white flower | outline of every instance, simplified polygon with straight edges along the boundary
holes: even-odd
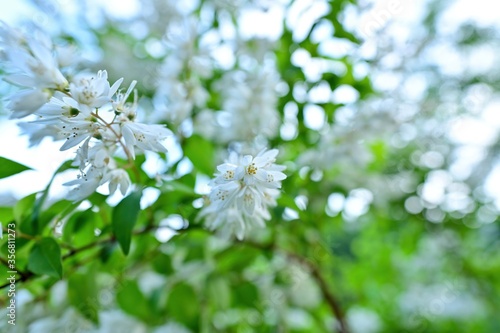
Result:
[[[210,55],[211,50],[208,44],[197,42],[199,25],[196,20],[185,18],[179,24],[170,26],[165,37],[167,49],[167,54],[159,71],[158,86],[155,93],[154,102],[156,106],[161,112],[158,118],[172,122],[176,124],[180,124],[191,116],[195,107],[204,109],[210,96],[203,81],[212,76],[214,62]]]
[[[80,61],[80,58],[78,50],[76,46],[72,45],[66,45],[62,46],[60,45],[56,45],[55,47],[57,55],[57,60],[60,67],[68,67],[73,66]]]
[[[105,183],[109,180],[109,189],[110,195],[116,191],[118,186],[120,187],[120,191],[122,195],[125,195],[131,183],[130,179],[126,171],[122,169],[116,169],[108,172],[104,177],[102,182]]]
[[[49,102],[42,106],[36,113],[38,116],[45,117],[64,117],[71,118],[77,116],[80,112],[78,102],[72,98],[59,93],[57,93],[52,97],[51,97]]]
[[[212,187],[209,197],[209,204],[201,212],[199,217],[204,218],[208,227],[214,229],[225,228],[225,233],[235,234],[238,239],[242,239],[245,232],[256,226],[264,227],[264,221],[271,218],[267,207],[276,205],[275,198],[280,194],[277,189],[281,187],[281,182],[287,176],[282,172],[286,167],[274,164],[278,152],[277,148],[267,151],[263,150],[256,156],[247,155],[242,157],[233,152],[225,163],[217,167],[218,172],[211,183]]]
[[[215,206],[211,205],[204,208],[201,212],[198,218],[204,218],[207,228],[211,230],[215,230],[219,229],[221,234],[225,237],[228,238],[234,234],[237,238],[237,239],[242,240],[244,237],[246,229],[245,225],[244,217],[241,213],[235,206],[229,207],[219,212],[218,211]],[[227,221],[231,221],[230,223]]]
[[[98,71],[97,76],[82,75],[75,81],[70,84],[70,91],[71,95],[79,104],[81,109],[83,109],[89,113],[92,109],[99,108],[105,104],[112,101],[112,97],[117,91],[123,80],[123,78],[118,80],[110,87],[108,79],[107,71]]]
[[[8,104],[7,103],[7,108],[13,111],[9,118],[21,118],[29,115],[34,113],[42,107],[46,103],[49,101],[50,95],[49,93],[43,90],[39,89],[31,89],[27,90],[21,90],[17,92],[9,98],[10,100]]]
[[[220,93],[222,102],[222,111],[218,111],[216,115],[217,121],[215,125],[219,129],[211,131],[214,135],[209,138],[222,142],[240,141],[251,142],[257,137],[270,138],[277,136],[280,123],[280,117],[276,107],[278,99],[276,89],[279,82],[279,77],[275,70],[263,67],[251,72],[249,71],[236,70],[229,72],[214,84],[214,88]],[[201,129],[195,128],[196,132],[211,134],[203,129],[207,124],[201,123]]]
[[[191,331],[180,324],[175,322],[170,321],[170,322],[159,327],[156,327],[152,333],[161,333],[165,332],[172,333],[189,333],[193,332]]]
[[[51,137],[55,140],[60,140],[64,138],[60,133],[59,129],[56,125],[42,124],[22,122],[17,124],[21,129],[22,133],[29,137],[29,148],[38,145],[46,137]]]
[[[72,201],[79,201],[84,199],[89,196],[96,191],[96,190],[102,183],[105,171],[104,168],[98,168],[91,166],[87,172],[80,175],[78,179],[62,184],[68,186],[78,185],[69,192],[66,199]]]
[[[110,195],[115,193],[119,186],[121,194],[125,195],[131,184],[130,178],[125,170],[117,168],[113,155],[117,146],[113,143],[108,147],[104,141],[99,141],[91,146],[89,136],[85,141],[77,150],[77,155],[73,164],[79,166],[81,174],[76,180],[63,184],[68,186],[75,185],[79,185],[70,191],[69,200],[80,201],[91,194],[101,185],[108,183]]]
[[[134,103],[131,105],[127,104],[126,102],[131,93],[135,87],[137,83],[137,81],[135,80],[131,82],[131,83],[125,94],[118,92],[114,101],[112,102],[113,110],[120,112],[124,112],[128,118],[131,115],[135,117],[135,110],[137,106],[136,96],[134,96]],[[130,118],[127,119],[131,120]]]
[[[114,145],[106,146],[102,141],[99,141],[89,150],[88,155],[88,160],[95,166],[99,168],[109,165],[113,161],[112,157],[117,147]]]
[[[13,84],[28,88],[48,88],[63,89],[69,84],[60,71],[56,57],[53,53],[51,40],[40,32],[26,36],[5,24],[0,27],[0,46],[3,50],[5,59],[10,63],[9,72],[14,73],[5,77],[6,81]]]
[[[162,125],[150,125],[132,122],[125,119],[121,124],[122,134],[127,148],[135,159],[135,146],[143,150],[148,150],[158,152],[166,152],[167,150],[160,142],[172,134],[171,131]]]
[[[21,47],[22,43],[24,43],[25,38],[22,32],[17,29],[14,28],[9,26],[9,25],[2,21],[0,21],[0,40],[2,45],[13,47]]]
[[[220,172],[215,179],[215,184],[222,184],[237,180],[242,180],[245,185],[253,185],[262,186],[268,188],[281,188],[281,181],[285,179],[286,175],[282,172],[286,167],[274,164],[274,163],[279,152],[276,148],[268,151],[264,150],[254,157],[247,155],[239,158],[235,153],[231,154],[229,160],[225,163],[217,167],[218,171]]]
[[[61,146],[60,150],[63,151],[71,148],[77,145],[81,142],[90,137],[95,136],[101,136],[102,126],[96,122],[95,122],[90,119],[76,116],[77,119],[62,119],[60,126],[59,124],[60,131],[60,135],[66,138],[65,143]]]
[[[30,136],[30,145],[39,144],[46,135],[56,140],[66,139],[59,150],[66,150],[78,146],[72,166],[78,166],[80,173],[78,179],[66,183],[67,186],[75,186],[68,195],[68,199],[78,201],[90,195],[100,186],[108,183],[110,194],[114,193],[119,188],[124,196],[131,185],[130,178],[125,170],[119,168],[121,162],[113,157],[120,146],[125,149],[128,158],[135,158],[136,149],[163,152],[168,151],[160,142],[172,133],[162,125],[150,125],[134,123],[138,104],[137,93],[134,89],[137,82],[133,80],[125,93],[118,92],[123,77],[110,86],[107,73],[104,69],[96,74],[81,73],[74,76],[70,84],[62,74],[59,67],[66,67],[72,74],[75,68],[73,61],[75,49],[71,47],[55,47],[46,35],[36,32],[24,34],[0,22],[0,58],[3,71],[9,73],[4,79],[8,82],[24,88],[11,96],[7,106],[13,111],[12,118],[18,118],[30,115],[36,116],[33,121],[20,125],[24,132]],[[134,90],[134,99],[132,103],[126,102]]]
[[[116,145],[112,144],[110,146],[106,146],[101,140],[97,142],[92,146],[89,145],[91,137],[89,137],[78,149],[75,159],[72,165],[79,167],[81,171],[85,170],[88,165],[92,165],[97,168],[103,168],[107,166],[111,167],[115,167],[114,161],[112,157],[116,149]]]

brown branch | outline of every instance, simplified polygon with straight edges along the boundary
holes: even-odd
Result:
[[[109,237],[111,238],[101,239],[83,246],[79,248],[70,248],[69,252],[62,256],[62,260],[67,259],[87,250],[91,249],[99,245],[116,242],[116,238],[113,236]],[[150,231],[163,228],[169,228],[166,226],[161,226],[151,225],[143,228],[139,230],[134,231],[132,235],[139,235],[144,234]],[[21,276],[16,279],[15,283],[23,282],[37,276],[31,272],[27,271],[28,272],[20,272],[16,273]],[[0,285],[0,289],[10,286],[10,283],[4,283],[6,284]],[[182,229],[174,231],[181,232],[186,231],[191,229]],[[1,262],[3,258],[0,257]]]
[[[292,259],[307,267],[310,271],[312,276],[317,282],[325,299],[335,315],[339,323],[341,333],[349,333],[350,331],[347,324],[345,316],[340,303],[329,289],[328,284],[322,276],[320,271],[318,267],[308,260],[294,253],[286,252],[287,256]]]
[[[314,263],[299,255],[279,248],[272,243],[268,244],[261,244],[250,241],[242,241],[242,243],[259,249],[266,250],[272,249],[283,252],[286,256],[304,266],[307,267],[310,272],[312,277],[317,282],[322,294],[335,316],[339,323],[339,328],[341,333],[349,333],[350,331],[345,316],[344,312],[339,302],[330,290],[326,281],[321,274],[320,270]]]
[[[317,283],[325,300],[331,309],[339,324],[340,333],[349,333],[350,331],[348,327],[344,312],[339,302],[330,290],[326,281],[321,274],[320,269],[310,261],[299,255],[279,248],[272,243],[268,244],[261,244],[249,241],[244,241],[240,243],[263,250],[272,250],[284,252],[286,256],[304,266],[306,266]],[[116,237],[112,236],[109,238],[101,239],[78,248],[73,248],[61,258],[64,260],[84,251],[94,248],[96,246],[108,243],[112,243],[116,241]],[[134,231],[133,235],[139,235],[144,234],[150,231],[166,227],[166,226],[148,225],[141,229]],[[23,282],[35,276],[32,272],[19,272],[20,278],[16,279],[16,282]],[[176,232],[185,232],[194,229],[199,229],[196,227],[186,229],[176,230]],[[0,290],[10,285],[11,284],[7,283],[0,286]]]

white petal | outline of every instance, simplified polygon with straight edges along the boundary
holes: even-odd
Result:
[[[125,142],[125,145],[134,159],[135,159],[135,155],[134,146],[136,142],[135,136],[134,135],[131,129],[129,127],[127,122],[126,124],[125,124],[121,127],[122,131],[122,135]]]
[[[66,139],[66,140],[62,147],[61,145],[60,151],[63,151],[71,148],[77,145],[91,135],[89,133],[85,133],[83,134],[79,134],[75,136],[71,135],[70,137]]]
[[[27,75],[21,74],[12,74],[14,75],[9,75],[4,78],[5,81],[11,84],[19,86],[24,87],[30,88],[35,87],[36,84],[34,79],[31,77]]]

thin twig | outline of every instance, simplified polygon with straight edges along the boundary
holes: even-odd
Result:
[[[128,148],[122,141],[122,135],[117,133],[113,127],[109,124],[101,117],[96,113],[92,113],[92,114],[95,118],[100,120],[116,137],[119,144],[121,146],[125,153],[129,162],[133,169],[136,177],[136,181],[140,183],[140,174],[135,164],[131,154]]]
[[[329,289],[328,284],[322,276],[320,271],[318,267],[308,260],[294,253],[289,252],[285,252],[288,257],[298,262],[309,269],[313,278],[317,281],[319,287],[326,301],[332,310],[339,323],[341,333],[350,333],[345,317],[345,315],[340,304],[340,303]]]

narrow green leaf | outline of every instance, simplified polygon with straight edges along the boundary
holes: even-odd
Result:
[[[184,153],[191,161],[196,169],[208,175],[212,175],[214,172],[214,148],[211,143],[200,136],[194,135],[187,139],[184,147]]]
[[[84,316],[93,322],[97,324],[99,317],[98,318],[99,301],[97,292],[98,290],[95,281],[95,277],[88,274],[79,273],[75,273],[68,279],[68,297],[70,304],[74,306]]]
[[[124,198],[113,210],[112,221],[112,226],[113,232],[125,255],[129,254],[132,233],[134,226],[135,226],[140,209],[140,201],[142,193],[141,191],[137,191]]]
[[[28,167],[19,163],[3,157],[0,157],[0,179],[8,177],[19,173],[27,170],[31,170],[32,169]]]
[[[13,215],[16,222],[20,224],[26,219],[29,218],[32,213],[33,208],[36,198],[36,192],[23,198],[17,202],[13,208]],[[31,223],[28,223],[21,231],[29,234],[34,235],[33,229]],[[28,222],[32,222],[30,218]]]
[[[62,273],[61,250],[57,242],[52,238],[47,237],[43,238],[34,245],[29,255],[27,268],[32,272],[39,275],[45,274],[60,279],[62,278]]]
[[[42,195],[38,197],[35,203],[33,208],[33,212],[31,217],[32,223],[34,230],[38,233],[45,226],[40,224],[39,219],[41,212],[42,207],[48,196],[49,190],[57,174],[58,174],[71,168],[72,161],[68,160],[63,163],[55,172],[52,176],[47,186],[44,191],[41,191]]]

